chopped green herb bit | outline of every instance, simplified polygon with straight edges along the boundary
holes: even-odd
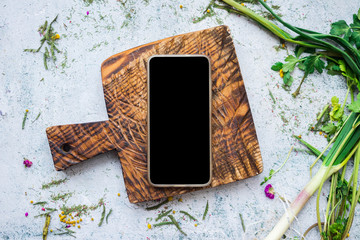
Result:
[[[207,201],[203,215],[202,220],[205,220],[206,214],[207,216],[209,206],[208,201]]]
[[[179,211],[179,212],[184,214],[190,218],[191,219],[195,221],[199,221],[197,219],[185,211],[181,211],[183,210]]]
[[[56,195],[54,194],[51,195],[51,198],[53,201],[64,200],[72,196],[74,194],[70,192],[67,193],[61,194],[60,193]]]
[[[154,220],[157,221],[162,218],[168,215],[172,210],[173,209],[171,209],[167,211],[159,214],[157,218]]]
[[[24,115],[22,123],[22,131],[25,127],[25,125],[27,117],[29,111],[30,110],[26,109]]]
[[[43,201],[39,202],[33,203],[33,205],[39,205],[43,206],[48,203],[46,201]]]
[[[246,232],[244,221],[241,213],[239,215],[240,217],[242,226],[243,232]]]
[[[46,189],[50,188],[54,186],[57,186],[67,181],[68,180],[66,177],[65,179],[53,180],[49,183],[45,184],[42,185],[42,189]]]
[[[74,205],[70,207],[68,207],[64,205],[60,208],[62,212],[63,211],[64,211],[64,215],[68,215],[69,213],[76,212],[76,216],[80,216],[84,214],[87,214],[91,209],[91,211],[95,210],[104,204],[103,198],[101,198],[98,202],[97,204],[94,204],[90,206],[85,205],[81,204],[77,205]]]
[[[169,215],[169,219],[170,218],[172,222],[183,235],[187,236],[188,235],[184,232],[183,231],[176,220],[175,219],[172,215]]]
[[[106,216],[106,222],[108,225],[108,218],[111,213],[112,213],[112,209],[110,209],[110,210]]]
[[[167,199],[165,200],[164,201],[159,203],[159,204],[156,205],[151,207],[147,207],[146,210],[154,210],[159,208],[163,205],[169,202],[169,200]]]
[[[53,26],[52,28],[53,23],[57,20],[58,14],[52,21],[49,25],[47,21],[41,26],[38,29],[38,31],[42,37],[40,41],[40,45],[39,48],[35,49],[24,49],[24,52],[29,52],[36,53],[40,51],[45,42],[47,43],[50,48],[50,52],[46,46],[45,48],[45,52],[43,55],[44,62],[44,66],[46,70],[48,69],[47,62],[47,60],[51,58],[55,63],[56,60],[55,51],[59,53],[61,51],[56,47],[57,41],[60,37],[60,35],[54,31]],[[50,58],[50,54],[51,52],[51,56]]]
[[[103,205],[103,209],[100,221],[98,225],[100,227],[102,224],[104,220],[106,211],[105,206],[106,205]]]
[[[162,222],[154,224],[151,226],[155,227],[167,225],[174,225],[174,223],[172,222]]]

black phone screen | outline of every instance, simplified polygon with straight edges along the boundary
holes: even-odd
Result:
[[[211,175],[211,91],[210,64],[207,56],[197,55],[162,55],[150,57],[148,63],[148,171],[150,183],[156,186],[177,185],[206,185],[210,183]]]

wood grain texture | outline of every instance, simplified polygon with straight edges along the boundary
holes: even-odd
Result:
[[[57,127],[48,129],[48,135],[56,169],[61,170],[86,159],[91,155],[100,153],[113,148],[117,150],[121,163],[126,188],[130,202],[135,203],[181,194],[202,188],[155,188],[148,184],[147,177],[147,162],[146,158],[147,146],[147,75],[146,64],[149,57],[156,54],[200,54],[207,55],[211,60],[212,95],[212,124],[213,178],[210,187],[214,187],[257,175],[263,171],[262,161],[254,124],[251,113],[233,42],[227,26],[220,26],[204,30],[175,36],[137,47],[115,55],[104,61],[101,67],[104,93],[109,119],[104,126],[99,124],[90,129],[80,130],[78,126],[74,129]],[[82,154],[75,154],[67,153],[64,158],[62,149],[58,145],[65,140],[77,145],[77,149],[81,149]],[[59,134],[61,141],[56,143],[53,139]],[[91,144],[96,144],[97,152]]]

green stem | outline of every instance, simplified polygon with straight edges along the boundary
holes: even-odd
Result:
[[[330,189],[331,189],[330,192],[328,200],[325,214],[324,231],[325,233],[327,229],[330,224],[329,223],[330,218],[329,215],[330,207],[332,202],[333,196],[333,191],[331,191],[334,187],[334,176],[336,175],[332,175],[332,177]]]
[[[320,45],[309,43],[303,41],[299,41],[295,40],[294,39],[291,35],[283,30],[273,23],[269,21],[265,18],[257,14],[248,8],[244,6],[233,0],[224,0],[222,1],[226,3],[237,9],[239,11],[238,14],[246,15],[248,17],[254,20],[260,24],[280,38],[286,41],[303,46],[311,48],[315,48],[326,49],[326,48]]]
[[[277,20],[286,27],[291,30],[298,34],[306,39],[310,40],[322,46],[323,49],[326,49],[334,51],[340,53],[348,64],[357,75],[358,76],[360,76],[360,70],[359,68],[353,60],[346,52],[331,44],[325,41],[323,41],[306,33],[291,25],[281,19],[278,15],[274,13],[270,7],[264,2],[261,0],[258,1],[274,16],[274,18]]]
[[[345,239],[350,230],[353,220],[355,212],[355,208],[357,204],[358,200],[360,196],[360,191],[358,190],[357,192],[356,188],[357,190],[358,173],[360,161],[360,148],[358,148],[355,157],[354,167],[353,176],[353,191],[351,203],[351,207],[349,215],[342,238],[343,239]]]
[[[322,165],[320,169],[317,173],[308,183],[305,187],[291,204],[284,214],[272,230],[264,240],[276,240],[281,239],[286,231],[290,226],[295,217],[305,205],[310,198],[315,192],[319,187],[320,181],[323,177],[328,168],[328,167]],[[333,173],[330,171],[327,177],[328,177]]]

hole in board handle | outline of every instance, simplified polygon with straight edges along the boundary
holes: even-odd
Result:
[[[65,152],[69,152],[71,149],[71,145],[67,143],[64,143],[61,147],[61,149]]]

